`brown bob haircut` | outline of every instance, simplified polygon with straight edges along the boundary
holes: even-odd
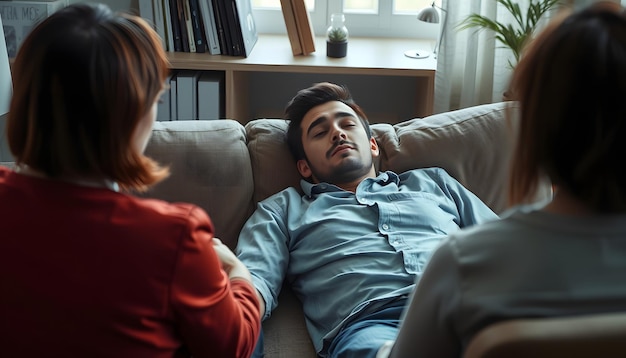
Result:
[[[371,129],[367,118],[363,110],[356,104],[347,88],[343,86],[327,82],[320,82],[308,88],[300,90],[288,103],[285,110],[285,117],[289,122],[287,134],[287,142],[290,150],[295,160],[307,159],[303,148],[301,123],[305,115],[314,107],[333,101],[338,101],[343,103],[350,107],[358,116],[369,138],[372,137]]]
[[[569,192],[591,210],[601,213],[621,213],[626,211],[626,172],[623,167],[626,156],[626,14],[617,3],[599,2],[578,12],[564,16],[552,23],[530,44],[514,72],[511,88],[521,107],[520,130],[513,159],[509,197],[511,204],[521,203],[531,198],[541,178],[546,175],[558,188]]]
[[[26,165],[52,178],[75,177],[114,179],[124,190],[144,190],[167,176],[169,171],[135,150],[131,142],[135,130],[141,118],[147,114],[162,89],[169,70],[169,64],[158,36],[148,23],[138,16],[113,13],[106,5],[74,4],[58,11],[36,26],[22,44],[13,64],[14,91],[7,123],[7,134],[10,149],[18,165]]]

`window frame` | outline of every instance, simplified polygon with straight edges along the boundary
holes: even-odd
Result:
[[[359,14],[345,13],[346,23],[350,36],[365,37],[383,37],[406,38],[436,39],[439,33],[439,24],[428,24],[418,21],[415,14],[392,14],[393,0],[380,0],[379,5],[379,14]],[[314,10],[309,12],[316,36],[323,36],[330,23],[330,14],[343,11],[343,0],[315,0]],[[283,17],[280,9],[263,9],[253,8],[258,33],[275,34],[286,34],[286,30]]]

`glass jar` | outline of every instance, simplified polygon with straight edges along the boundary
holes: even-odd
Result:
[[[333,13],[331,16],[331,24],[328,28],[326,33],[328,42],[344,42],[348,40],[348,30],[345,24],[345,15],[342,13]]]
[[[348,30],[345,25],[345,17],[343,13],[335,13],[331,15],[331,24],[328,28],[326,34],[327,52],[327,56],[337,58],[345,57],[347,53],[348,34]]]

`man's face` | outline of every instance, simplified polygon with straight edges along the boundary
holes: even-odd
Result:
[[[376,140],[368,137],[366,131],[356,113],[347,105],[338,101],[332,101],[314,107],[306,113],[301,124],[302,132],[302,141],[307,160],[302,159],[297,162],[299,172],[305,178],[311,178],[314,183],[324,182],[338,185],[359,182],[366,177],[377,175],[373,163],[373,157],[378,156],[379,152]]]

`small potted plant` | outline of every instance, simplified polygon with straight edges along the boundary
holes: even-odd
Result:
[[[347,53],[348,37],[348,31],[345,25],[345,17],[342,13],[331,15],[331,25],[327,31],[327,56],[329,57],[340,58],[345,57]]]

